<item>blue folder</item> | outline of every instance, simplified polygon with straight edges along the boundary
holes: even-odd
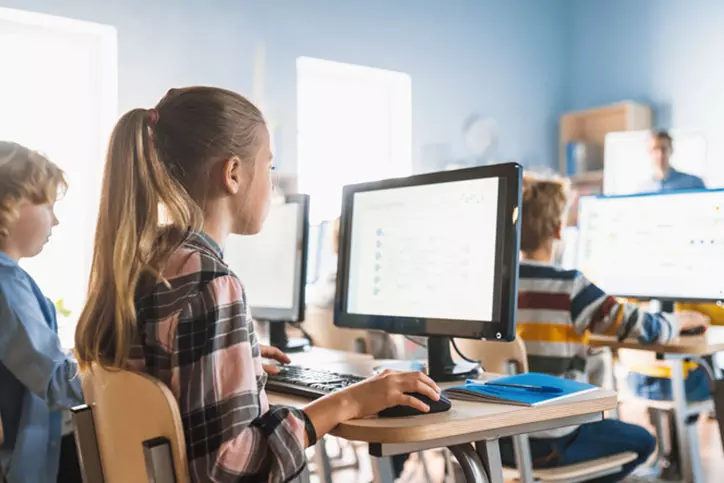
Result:
[[[448,388],[443,391],[445,395],[452,399],[463,400],[475,402],[485,402],[529,406],[535,406],[558,401],[562,399],[586,393],[599,389],[597,386],[540,373],[526,373],[518,375],[485,381],[468,381],[462,385]],[[506,387],[493,384],[511,384],[522,387]]]

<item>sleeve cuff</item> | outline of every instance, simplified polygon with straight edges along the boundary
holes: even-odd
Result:
[[[308,442],[308,446],[312,446],[316,444],[317,440],[317,434],[313,424],[306,412],[302,410],[301,412],[304,418],[305,430],[307,437]]]

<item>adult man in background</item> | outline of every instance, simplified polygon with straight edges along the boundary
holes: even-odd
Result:
[[[643,184],[640,188],[640,192],[656,192],[682,190],[705,189],[706,187],[702,179],[694,175],[681,172],[673,168],[670,163],[670,159],[673,153],[673,140],[669,133],[663,129],[652,133],[649,146],[649,154],[652,166],[652,176],[650,180]]]

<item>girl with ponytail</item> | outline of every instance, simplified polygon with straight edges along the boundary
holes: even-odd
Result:
[[[306,463],[303,450],[343,421],[375,414],[383,409],[402,404],[429,410],[421,401],[404,393],[419,392],[438,400],[439,388],[426,376],[418,372],[382,374],[313,402],[302,409],[269,405],[264,388],[266,377],[260,357],[269,357],[288,363],[281,351],[258,344],[242,283],[223,261],[223,244],[229,234],[250,235],[260,231],[270,205],[272,160],[268,132],[262,113],[244,97],[226,90],[209,87],[173,89],[152,109],[133,109],[120,119],[112,134],[106,162],[87,303],[76,330],[76,354],[82,371],[90,371],[94,365],[146,372],[168,385],[180,404],[192,482],[287,481],[298,479]]]

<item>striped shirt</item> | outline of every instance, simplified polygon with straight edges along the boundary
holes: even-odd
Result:
[[[621,338],[636,337],[642,344],[665,343],[678,334],[676,319],[665,314],[653,314],[638,310],[636,306],[620,302],[605,293],[576,270],[564,270],[555,266],[531,261],[521,261],[519,271],[519,287],[517,333],[525,343],[530,371],[546,373],[580,381],[587,381],[585,375],[589,333],[617,336]],[[574,431],[575,427],[537,433],[534,437],[559,437]]]
[[[305,425],[310,423],[304,411],[288,407],[269,406],[265,389],[266,375],[262,366],[259,346],[241,282],[223,262],[221,248],[205,234],[192,233],[182,246],[173,253],[162,272],[167,282],[139,290],[136,301],[139,342],[132,350],[131,366],[147,373],[168,385],[179,403],[184,431],[191,481],[213,483],[264,481],[297,481],[307,464],[304,452]]]

